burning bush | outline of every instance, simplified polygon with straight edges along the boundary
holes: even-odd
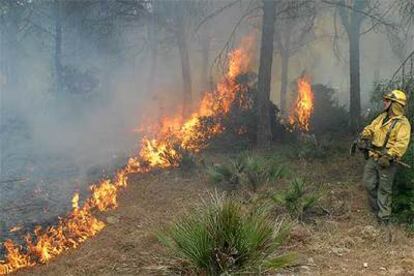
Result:
[[[190,274],[228,275],[230,273],[252,273],[261,267],[271,254],[273,254],[287,233],[287,227],[281,223],[275,228],[267,213],[259,208],[252,210],[245,210],[241,203],[236,200],[216,195],[195,211],[181,217],[167,230],[159,235],[159,240],[172,251],[174,257],[186,264]],[[286,264],[286,258],[282,258],[283,262],[272,261],[267,263],[272,265],[277,264],[281,267]]]
[[[217,118],[219,123],[225,131],[219,136],[214,137],[209,144],[209,149],[214,150],[226,151],[231,150],[236,151],[246,149],[255,144],[256,143],[258,115],[257,108],[257,99],[258,95],[256,82],[257,76],[253,73],[246,73],[238,76],[236,80],[240,91],[236,94],[236,98],[231,104],[228,112]],[[271,128],[273,140],[281,137],[285,131],[279,120],[279,110],[277,106],[272,103],[270,103],[269,111],[271,120]]]

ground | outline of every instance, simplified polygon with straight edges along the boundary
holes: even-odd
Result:
[[[295,175],[303,175],[308,181],[324,187],[325,204],[330,207],[326,214],[315,219],[310,223],[298,223],[293,225],[291,236],[281,250],[285,251],[296,252],[298,257],[294,266],[275,272],[270,272],[269,275],[414,275],[414,238],[401,226],[378,226],[366,203],[366,196],[361,181],[363,158],[352,159],[344,154],[338,154],[328,160],[296,161],[289,164]],[[100,234],[84,243],[77,249],[70,250],[46,265],[39,265],[34,268],[18,272],[17,275],[160,275],[171,274],[167,269],[172,263],[166,251],[157,241],[156,233],[181,213],[190,209],[215,188],[205,177],[202,169],[191,172],[176,170],[154,172],[147,175],[136,175],[130,177],[128,188],[122,192],[118,209],[102,215],[102,219],[106,221],[108,225]]]

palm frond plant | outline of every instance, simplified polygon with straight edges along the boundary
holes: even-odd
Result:
[[[231,160],[230,162],[222,164],[215,164],[207,168],[207,174],[211,182],[218,185],[221,185],[230,190],[236,190],[240,184],[241,180],[241,174],[243,170],[243,165],[240,161],[236,159],[237,160]]]
[[[247,186],[251,191],[256,192],[260,186],[271,183],[286,175],[286,168],[280,164],[280,160],[270,157],[266,158],[262,156],[244,154],[239,155],[235,158],[223,164],[217,164],[212,166],[207,169],[207,174],[211,182],[230,187],[233,189],[239,188],[243,184]]]
[[[304,215],[310,210],[318,203],[320,197],[317,193],[308,191],[305,186],[305,182],[299,178],[295,178],[290,182],[288,190],[284,192],[278,193],[272,196],[273,202],[284,207],[292,218],[301,221],[304,219]]]
[[[265,184],[267,184],[276,180],[283,175],[284,171],[284,167],[278,164],[271,159],[267,159],[259,157],[250,156],[245,159],[244,164],[244,169],[243,173],[244,177],[246,183],[253,192],[256,192],[259,187]]]
[[[292,260],[288,258],[279,258],[281,262],[269,261],[269,256],[277,252],[277,248],[285,238],[288,232],[288,227],[283,222],[276,228],[269,217],[269,213],[262,210],[246,210],[239,201],[214,194],[197,209],[191,213],[180,217],[167,229],[158,235],[159,240],[169,249],[174,259],[179,259],[189,264],[191,272],[197,274],[222,275],[227,273],[256,272],[265,264],[278,264],[280,268]]]

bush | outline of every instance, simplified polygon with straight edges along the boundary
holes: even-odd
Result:
[[[393,199],[393,216],[398,222],[407,223],[413,227],[414,227],[414,157],[414,144],[412,143],[409,148],[408,151],[403,159],[403,161],[411,165],[411,169],[400,167],[396,174],[395,181],[393,188],[393,194],[395,195]]]
[[[209,150],[230,151],[236,151],[247,150],[256,143],[258,114],[257,100],[258,96],[257,89],[257,76],[252,73],[247,73],[237,77],[238,87],[239,91],[235,94],[236,96],[235,100],[231,104],[229,112],[217,118],[216,122],[226,130],[220,135],[212,138],[209,143]],[[277,106],[272,103],[270,103],[268,111],[271,122],[272,139],[279,139],[286,131],[279,121],[279,110]],[[207,126],[209,122],[209,118],[207,117],[202,120]]]
[[[249,156],[244,159],[243,174],[243,180],[252,191],[256,192],[259,187],[263,185],[268,184],[274,181],[283,176],[285,171],[283,167],[278,164],[278,160],[266,158],[255,156]]]
[[[181,217],[166,230],[157,236],[161,243],[168,247],[175,258],[180,260],[187,264],[191,274],[199,274],[220,275],[229,273],[257,271],[264,263],[275,265],[276,261],[268,261],[269,257],[277,248],[287,235],[287,227],[281,223],[276,229],[269,218],[267,213],[259,208],[252,211],[247,210],[236,200],[222,197],[215,195],[210,200],[194,211]],[[279,258],[285,261],[277,265],[281,266],[286,265],[287,259]]]
[[[232,190],[239,188],[243,185],[247,186],[251,190],[255,192],[262,186],[273,182],[284,175],[286,171],[284,167],[280,165],[280,161],[275,158],[252,155],[248,155],[247,153],[239,155],[236,159],[231,159],[228,163],[215,165],[206,169],[211,182],[228,187]]]
[[[243,169],[243,165],[240,159],[234,159],[236,160],[231,160],[227,163],[223,164],[216,164],[208,168],[207,169],[207,174],[209,177],[210,181],[216,184],[224,186],[227,190],[234,190],[239,188],[241,180],[241,174]]]
[[[312,85],[312,90],[314,94],[314,110],[311,116],[310,123],[310,130],[312,133],[319,134],[326,133],[328,132],[334,134],[343,134],[348,132],[349,128],[348,119],[349,121],[349,114],[346,110],[344,106],[339,105],[337,101],[334,97],[335,91],[334,89],[324,85],[320,84]]]
[[[323,160],[330,156],[335,151],[341,149],[338,146],[331,137],[325,136],[319,139],[314,135],[305,134],[305,135],[302,134],[299,140],[294,143],[291,148],[290,157],[294,159],[298,159],[311,160],[316,159]]]
[[[286,192],[276,194],[272,196],[272,200],[277,204],[283,206],[288,212],[291,217],[296,220],[302,221],[309,210],[310,211],[317,204],[320,198],[317,194],[306,189],[305,182],[301,179],[297,178],[290,182],[289,188]]]

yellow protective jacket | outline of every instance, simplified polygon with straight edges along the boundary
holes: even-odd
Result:
[[[362,139],[370,139],[373,146],[377,148],[382,149],[385,145],[385,149],[382,150],[384,153],[393,158],[400,159],[405,153],[408,147],[410,140],[411,130],[411,126],[408,120],[404,115],[392,116],[387,122],[383,122],[387,115],[387,113],[383,112],[368,125],[364,129],[361,134]],[[388,130],[392,125],[394,120],[398,120],[393,128],[390,133],[387,145],[384,144]],[[370,151],[370,155],[376,159],[378,155]]]

